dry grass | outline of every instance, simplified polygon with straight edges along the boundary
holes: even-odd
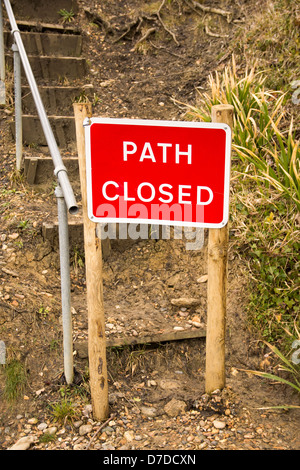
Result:
[[[299,331],[300,308],[299,270],[300,264],[300,175],[299,118],[291,101],[292,91],[290,82],[300,78],[300,54],[299,29],[295,28],[296,9],[294,3],[287,0],[268,2],[268,9],[256,16],[250,28],[241,33],[241,43],[248,46],[242,50],[235,46],[237,62],[233,56],[231,64],[209,76],[206,93],[200,93],[195,106],[187,106],[187,119],[206,121],[211,121],[211,106],[221,103],[228,103],[234,106],[232,185],[230,221],[234,236],[232,240],[238,253],[243,257],[248,267],[249,292],[248,311],[249,323],[263,339],[280,344],[287,352],[290,346],[291,338],[287,331],[295,338],[295,324]]]

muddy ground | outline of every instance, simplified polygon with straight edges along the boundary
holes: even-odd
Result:
[[[232,41],[241,28],[247,28],[253,17],[265,4],[260,1],[205,1],[203,5],[230,11],[230,15],[201,11],[185,1],[161,2],[115,1],[78,1],[79,11],[74,21],[84,36],[84,55],[88,59],[90,72],[85,83],[94,85],[94,116],[179,120],[185,118],[185,108],[181,103],[196,103],[197,89],[204,90],[209,72],[222,68],[229,61],[235,45]],[[13,143],[9,132],[10,108],[0,109],[1,194],[0,311],[0,339],[6,342],[8,359],[20,359],[27,367],[27,384],[20,397],[12,406],[3,399],[4,375],[1,370],[0,448],[5,449],[15,442],[23,430],[17,415],[28,417],[37,416],[39,420],[50,419],[49,405],[61,399],[63,366],[59,260],[57,249],[41,236],[42,222],[53,220],[56,214],[56,203],[52,186],[43,189],[31,187],[15,173]],[[103,262],[103,284],[107,340],[141,337],[176,331],[206,330],[206,258],[207,231],[204,231],[202,250],[187,250],[187,239],[156,240],[151,238],[134,242],[114,241],[110,255]],[[245,373],[242,369],[271,370],[274,361],[260,345],[258,336],[249,330],[246,315],[248,284],[246,263],[239,252],[236,234],[233,229],[230,233],[226,351],[226,387],[223,398],[235,412],[235,420],[247,413],[247,424],[254,429],[264,429],[264,435],[256,434],[254,439],[238,439],[231,447],[238,449],[299,449],[299,410],[263,410],[259,408],[285,404],[297,404],[297,398],[290,390]],[[188,405],[187,416],[204,393],[205,365],[205,338],[148,344],[135,348],[108,348],[109,395],[122,392],[129,394],[117,401],[111,400],[111,412],[116,415],[133,410],[144,404],[162,409],[171,398],[183,399]],[[75,368],[83,378],[87,376],[87,360],[82,346],[88,338],[85,287],[84,254],[80,238],[78,243],[71,247],[72,306]],[[148,418],[158,434],[164,430],[167,417],[163,414],[156,418]],[[150,448],[180,449],[178,436],[163,446],[157,440],[152,442]],[[192,298],[197,300],[196,305],[175,307],[171,299]],[[144,425],[144,416],[134,413],[134,430]],[[166,378],[180,385],[168,389],[158,386]],[[211,413],[223,418],[224,409],[211,407]],[[143,448],[143,442],[135,441],[135,449]],[[198,449],[197,444],[190,441],[189,448]],[[143,42],[138,41],[146,34],[150,34]]]

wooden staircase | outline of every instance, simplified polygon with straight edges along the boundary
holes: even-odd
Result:
[[[86,60],[82,56],[82,37],[79,31],[72,27],[70,22],[67,26],[61,22],[61,17],[58,12],[62,9],[77,12],[77,5],[75,0],[51,0],[50,8],[47,2],[30,0],[20,2],[16,1],[12,3],[15,16],[34,76],[55,137],[71,180],[75,181],[77,188],[79,181],[78,164],[76,154],[76,147],[75,126],[72,103],[83,94],[87,96],[92,91],[92,85],[84,84],[88,71]],[[23,72],[22,83],[22,116],[24,153],[24,176],[28,183],[38,185],[53,182],[54,178],[52,161],[27,81]],[[12,69],[13,65],[13,58],[11,50],[12,38],[8,27],[5,33],[6,57],[6,62]],[[15,129],[14,122],[11,122],[11,130],[14,137]]]

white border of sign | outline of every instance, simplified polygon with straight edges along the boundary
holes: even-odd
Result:
[[[224,227],[228,223],[229,213],[229,200],[230,178],[231,156],[231,149],[232,139],[230,126],[224,123],[200,122],[177,121],[144,120],[138,119],[116,118],[100,118],[95,117],[84,120],[85,134],[86,167],[87,187],[87,210],[89,219],[96,223],[132,223],[158,225],[163,225],[187,227],[220,228]],[[98,218],[92,214],[92,181],[91,176],[92,172],[91,163],[91,153],[90,130],[93,123],[132,125],[145,126],[178,127],[199,128],[224,129],[226,133],[225,164],[224,187],[223,221],[218,224],[199,222],[184,222],[147,219],[121,218]]]

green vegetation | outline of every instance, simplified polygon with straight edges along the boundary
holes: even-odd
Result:
[[[240,38],[237,38],[235,50],[242,55],[246,53],[248,61],[254,62],[259,57],[260,70],[268,70],[267,77],[266,86],[270,88],[279,89],[286,91],[290,91],[290,83],[294,80],[300,80],[300,69],[299,52],[300,48],[299,7],[299,2],[292,0],[275,0],[267,2],[267,7],[263,6],[261,12],[253,15],[253,20],[251,28],[247,31],[241,29]]]
[[[50,310],[50,308],[49,307],[45,307],[41,306],[38,311],[38,315],[40,319],[41,318],[46,319],[49,314]]]
[[[299,142],[295,140],[295,132],[293,132],[293,119],[291,119],[287,130],[286,125],[284,104],[285,94],[280,91],[265,89],[266,75],[261,72],[256,72],[255,67],[241,77],[237,74],[235,61],[233,57],[232,68],[226,67],[222,74],[216,72],[215,76],[209,76],[210,93],[205,93],[200,96],[199,105],[191,109],[189,114],[194,118],[207,122],[211,120],[211,106],[224,103],[234,105],[233,148],[241,160],[248,168],[248,174],[258,183],[262,182],[267,187],[271,186],[282,195],[295,202],[297,209],[300,210],[300,153]],[[281,129],[280,124],[285,121]]]
[[[27,381],[26,372],[24,364],[18,360],[14,359],[7,364],[4,368],[5,381],[4,396],[8,402],[12,402],[16,400],[23,392]]]
[[[247,45],[246,63],[252,64],[248,69],[243,65],[244,56],[239,59],[232,58],[232,64],[210,76],[206,93],[200,93],[196,106],[188,106],[187,117],[194,120],[211,121],[211,105],[226,103],[234,106],[232,171],[231,226],[234,235],[232,242],[244,261],[249,281],[248,304],[247,312],[249,324],[271,350],[272,355],[285,365],[278,369],[289,375],[289,379],[276,374],[265,373],[264,377],[279,380],[299,391],[299,365],[291,362],[291,342],[299,339],[300,301],[299,271],[300,263],[300,178],[299,117],[291,99],[290,81],[300,78],[300,55],[299,28],[293,27],[295,9],[292,2],[286,0],[269,3],[269,9],[263,13],[249,31],[244,32]],[[260,57],[256,63],[253,57]]]
[[[264,89],[264,76],[253,69],[241,77],[237,76],[234,59],[232,68],[225,68],[221,76],[217,73],[209,78],[210,92],[201,95],[197,107],[190,108],[188,114],[194,119],[210,121],[211,106],[215,104],[228,103],[234,105],[233,146],[233,172],[237,173],[234,179],[234,192],[231,217],[233,225],[236,229],[237,241],[247,256],[255,290],[252,285],[249,306],[249,320],[261,332],[264,339],[275,341],[282,332],[277,323],[283,321],[289,323],[294,321],[299,315],[299,280],[298,273],[300,261],[299,223],[298,219],[300,204],[300,156],[298,144],[292,135],[291,124],[287,130],[278,128],[284,114],[283,93]]]
[[[19,229],[24,230],[28,228],[30,223],[28,220],[23,220],[19,222],[18,227]]]
[[[77,278],[79,274],[79,272],[83,270],[85,265],[85,256],[84,252],[82,252],[77,245],[76,245],[73,250],[73,252],[71,257],[71,261],[73,266],[75,278]]]
[[[53,339],[50,341],[50,345],[49,347],[50,351],[58,351],[59,349],[59,343],[57,339]]]
[[[273,353],[279,359],[279,363],[277,367],[277,375],[271,373],[259,371],[248,371],[263,378],[285,384],[286,386],[290,387],[300,394],[300,370],[299,366],[300,360],[299,361],[300,350],[300,335],[299,331],[295,328],[298,338],[297,340],[293,341],[291,349],[299,348],[291,356],[291,360],[281,353],[276,346],[266,343],[266,344]],[[300,408],[300,406],[294,405],[282,405],[275,407],[284,409],[293,408]],[[292,336],[289,331],[286,331],[288,336]],[[289,379],[289,380],[282,375],[283,372]]]
[[[72,9],[70,10],[72,11],[68,11],[65,9],[60,9],[58,12],[59,14],[62,18],[62,22],[64,23],[68,23],[73,21],[75,15]]]
[[[50,413],[54,420],[63,424],[67,421],[73,422],[73,420],[79,419],[80,413],[79,403],[82,403],[82,401],[90,401],[90,395],[89,386],[85,377],[82,377],[82,381],[80,385],[71,384],[71,386],[67,385],[60,388],[59,392],[60,396],[60,400],[50,405]]]
[[[55,441],[56,441],[57,437],[56,434],[51,434],[47,432],[45,433],[43,433],[39,438],[39,442],[44,444],[49,443]]]
[[[68,398],[62,398],[62,400],[52,405],[51,406],[51,413],[53,416],[55,421],[57,421],[63,424],[65,421],[75,419],[78,415],[78,411],[77,413],[76,407],[72,401],[67,399]]]

